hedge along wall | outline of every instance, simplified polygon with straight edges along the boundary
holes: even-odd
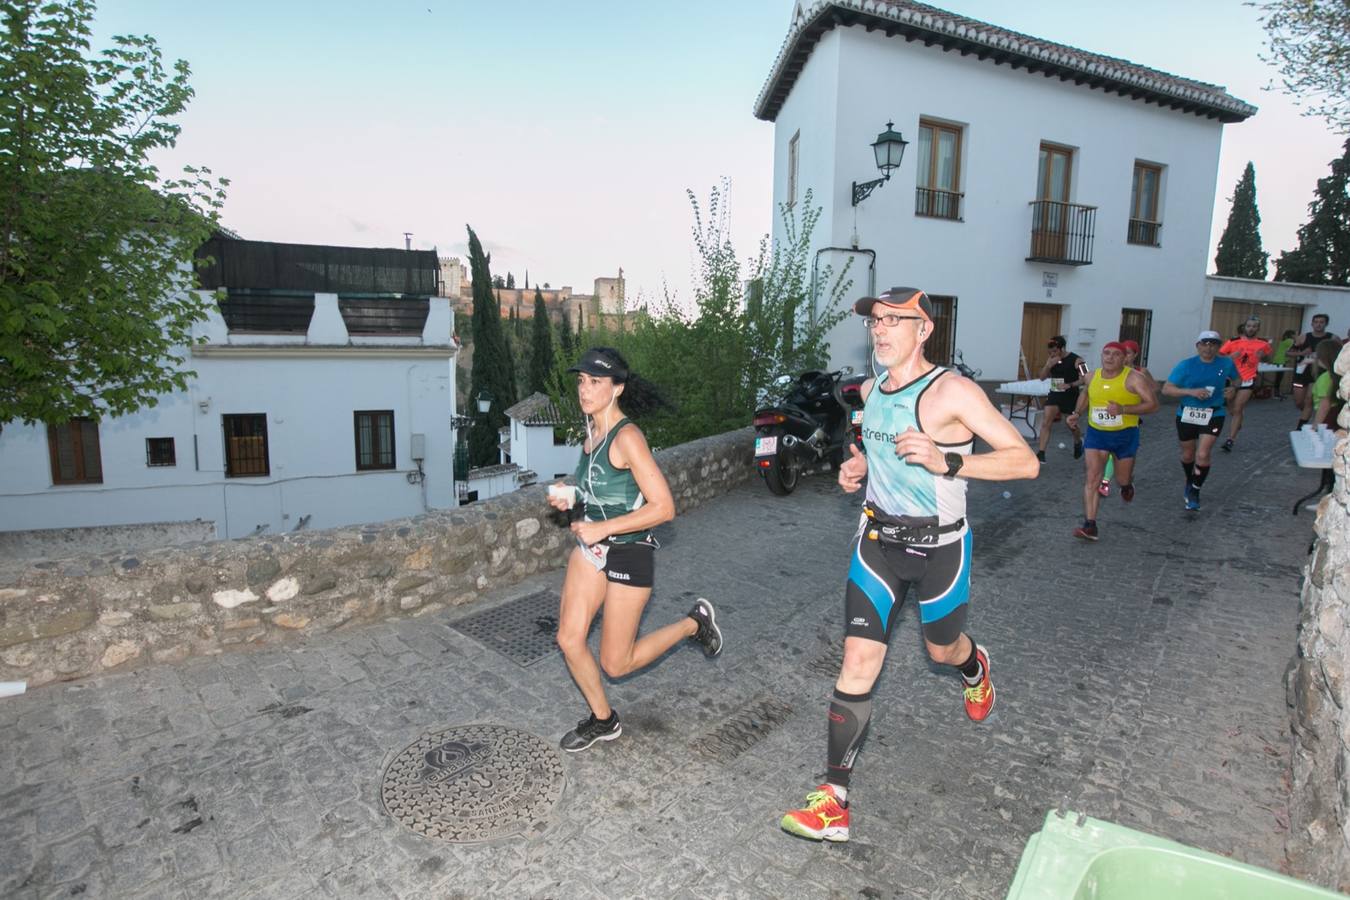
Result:
[[[153,662],[171,662],[233,648],[283,641],[296,634],[310,635],[381,618],[422,615],[474,601],[483,594],[564,564],[575,541],[547,506],[545,485],[538,485],[463,508],[375,524],[155,550],[130,556],[102,555],[6,567],[0,574],[0,681],[25,680],[32,686]],[[750,478],[753,432],[748,428],[658,451],[655,455],[672,489],[678,511],[689,510]]]

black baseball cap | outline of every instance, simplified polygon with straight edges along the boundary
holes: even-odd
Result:
[[[571,372],[583,372],[598,377],[612,377],[616,383],[621,383],[626,380],[628,372],[612,355],[601,349],[592,348],[586,351],[574,365],[566,371]]]
[[[893,287],[875,297],[864,297],[855,302],[854,311],[860,315],[867,316],[872,315],[874,304],[881,303],[904,309],[918,310],[931,322],[935,316],[932,302],[924,292],[918,289],[909,287]]]

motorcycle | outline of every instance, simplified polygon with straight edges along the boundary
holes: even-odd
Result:
[[[807,371],[795,378],[784,374],[775,383],[786,390],[780,403],[756,410],[753,419],[755,430],[754,465],[773,494],[781,496],[793,492],[804,468],[827,459],[835,469],[843,462],[849,444],[861,439],[862,405],[861,386],[866,379],[866,375],[854,375],[851,366],[833,372]]]
[[[974,369],[964,363],[963,355],[961,350],[957,349],[954,354],[953,359],[953,367],[963,376],[972,380],[977,380],[982,374],[982,369]]]

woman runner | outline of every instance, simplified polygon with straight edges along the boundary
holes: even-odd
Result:
[[[683,639],[696,640],[709,658],[721,653],[722,639],[711,603],[700,597],[687,617],[638,638],[638,627],[654,582],[654,539],[650,530],[675,516],[673,497],[641,430],[628,418],[666,405],[654,386],[632,373],[623,357],[610,347],[588,349],[569,371],[578,373],[578,400],[589,426],[573,489],[558,482],[549,491],[549,504],[563,511],[580,501],[585,515],[570,525],[579,545],[571,553],[562,590],[557,639],[572,676],[590,708],[590,714],[560,740],[562,750],[578,753],[599,741],[615,740],[621,733],[618,712],[608,704],[599,669],[614,679],[645,667]],[[601,633],[599,666],[586,640],[592,621],[602,606],[605,610]]]

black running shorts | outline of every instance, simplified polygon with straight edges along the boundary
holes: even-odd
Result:
[[[959,540],[937,546],[888,545],[861,535],[857,540],[846,589],[845,606],[846,621],[845,634],[888,643],[894,622],[911,586],[916,590],[924,639],[936,645],[947,646],[960,637],[967,617],[970,575],[971,534],[968,529]]]
[[[609,582],[643,588],[651,588],[654,584],[654,546],[646,543],[610,543],[604,571]]]
[[[1217,437],[1221,434],[1225,420],[1223,416],[1211,417],[1209,422],[1203,425],[1181,421],[1180,417],[1176,421],[1177,434],[1180,441],[1187,442],[1196,440],[1202,435],[1209,435]]]

